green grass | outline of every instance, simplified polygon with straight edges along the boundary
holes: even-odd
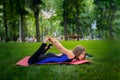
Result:
[[[91,64],[73,65],[41,65],[37,66],[33,65],[28,67],[17,66],[14,64],[22,58],[28,55],[32,55],[34,51],[38,48],[41,43],[12,43],[14,42],[6,43],[0,43],[0,80],[119,80],[120,78],[120,42],[118,41],[65,41],[61,43],[67,48],[70,49],[76,47],[74,46],[80,44],[86,47],[88,53],[92,54],[93,56],[92,58],[88,58],[93,62]],[[54,46],[50,51],[51,52],[59,53]]]

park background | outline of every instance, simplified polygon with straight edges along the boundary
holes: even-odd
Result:
[[[1,0],[0,3],[0,80],[38,80],[36,79],[45,80],[120,80],[120,50],[119,52],[120,44],[120,40],[119,42],[120,36],[120,5],[119,7],[120,1],[118,0]],[[92,61],[92,64],[74,65],[45,65],[35,66],[35,65],[27,67],[16,66],[15,63],[21,59],[28,55],[32,55],[39,46],[45,37],[45,36],[49,36],[56,37],[66,48],[71,49],[75,47],[76,45],[80,44],[86,47],[88,53],[94,56],[91,58],[86,58]],[[57,53],[59,52],[54,46],[50,51]]]

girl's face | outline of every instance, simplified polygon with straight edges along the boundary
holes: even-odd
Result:
[[[84,51],[77,57],[81,60],[85,58],[86,51]]]

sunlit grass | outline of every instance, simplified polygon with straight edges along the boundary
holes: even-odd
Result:
[[[120,64],[120,52],[119,50],[120,46],[120,42],[118,41],[65,41],[61,43],[66,47],[66,48],[71,49],[75,47],[76,45],[80,44],[86,47],[88,53],[93,55],[93,57],[87,59],[89,59],[93,62],[91,64],[75,65],[42,65],[36,66],[34,65],[27,67],[16,66],[15,63],[22,58],[28,55],[32,55],[36,49],[40,46],[41,43],[13,43],[15,42],[7,43],[0,43],[0,80],[119,80],[120,78],[120,68],[119,70]],[[59,53],[57,49],[54,47],[50,50],[48,51],[52,52]]]

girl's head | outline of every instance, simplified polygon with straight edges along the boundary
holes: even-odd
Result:
[[[72,51],[75,56],[76,59],[80,59],[80,60],[85,58],[86,50],[83,46],[78,45],[78,46],[75,47]]]

